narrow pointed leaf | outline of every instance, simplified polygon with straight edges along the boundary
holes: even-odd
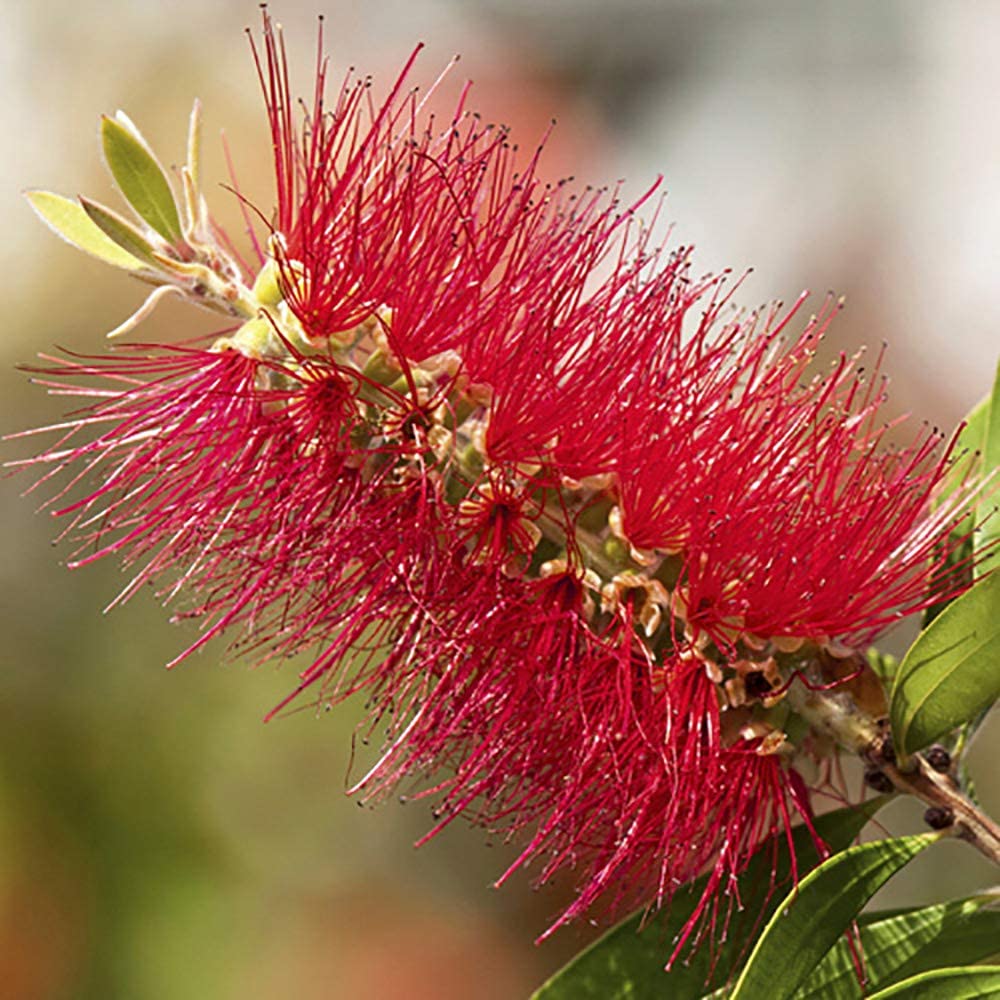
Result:
[[[938,967],[959,965],[989,959],[1000,953],[1000,911],[984,908],[996,900],[990,896],[980,896],[886,914],[872,914],[860,922],[860,938],[868,990],[884,988],[910,976]],[[844,937],[826,955],[808,978],[807,984],[794,995],[794,1000],[860,1000],[863,996],[849,941]]]
[[[201,177],[200,173],[202,124],[201,105],[200,101],[196,99],[193,104],[189,124],[186,164],[190,175],[192,184],[196,192],[200,190]]]
[[[956,600],[919,635],[898,669],[890,703],[890,717],[896,747],[911,754],[940,738],[993,704],[1000,695],[1000,574],[992,574]]]
[[[193,105],[189,123],[187,154],[187,160],[181,172],[185,211],[184,233],[187,241],[196,240],[202,228],[202,207],[203,201],[200,191],[201,107],[200,102],[196,99]]]
[[[122,249],[148,266],[156,269],[161,268],[154,255],[154,248],[137,229],[116,213],[109,209],[81,196],[80,203],[86,215],[105,235]]]
[[[703,876],[675,896],[670,907],[643,923],[642,911],[625,919],[560,970],[534,994],[533,1000],[660,1000],[667,995],[674,1000],[696,999],[725,981],[760,925],[774,909],[791,874],[789,851],[782,837],[775,865],[771,850],[765,847],[757,853],[738,880],[738,893],[743,907],[733,914],[726,940],[714,954],[708,941],[688,959],[680,959],[668,974],[663,970],[675,940],[697,904],[707,882]],[[816,818],[815,829],[833,851],[841,850],[852,842],[886,799],[881,797],[856,808],[841,809]],[[803,872],[820,861],[809,830],[802,825],[793,831],[793,841],[798,870]],[[773,870],[777,892],[771,891]]]
[[[1000,994],[1000,966],[971,966],[967,967],[940,969],[907,979],[886,989],[870,995],[868,1000],[995,1000]]]
[[[135,271],[143,268],[143,263],[133,255],[125,251],[102,230],[87,214],[81,204],[51,192],[38,190],[26,192],[25,196],[35,212],[50,229],[73,246],[98,259],[119,268]]]
[[[173,193],[164,171],[145,143],[138,134],[121,122],[104,116],[101,125],[102,140],[106,161],[122,193],[139,217],[171,244],[181,241],[181,228],[178,210]]]
[[[995,481],[1000,469],[1000,364],[998,364],[997,373],[988,408],[983,446],[982,470],[984,478],[993,476]],[[995,487],[979,502],[977,509],[977,526],[981,531],[980,545],[1000,544],[1000,495]],[[976,571],[979,577],[1000,565],[1000,553],[995,550],[978,565]]]
[[[760,936],[730,996],[730,1000],[785,1000],[793,995],[823,957],[836,943],[874,893],[924,848],[939,838],[941,834],[929,833],[910,837],[878,841],[853,847],[829,859],[807,876],[779,906]]]
[[[1000,909],[981,909],[962,917],[945,921],[938,936],[933,943],[902,966],[891,976],[892,981],[901,980],[936,968],[963,965],[997,958],[1000,954]]]

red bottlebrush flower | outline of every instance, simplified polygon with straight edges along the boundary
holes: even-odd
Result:
[[[185,348],[146,348],[139,346],[115,358],[50,359],[56,367],[36,369],[51,392],[94,402],[69,422],[45,430],[59,433],[58,443],[30,463],[52,466],[41,482],[83,466],[45,505],[72,519],[66,532],[75,532],[80,544],[71,565],[81,565],[116,552],[129,564],[147,562],[135,575],[123,598],[148,579],[212,557],[212,525],[250,508],[266,458],[266,419],[256,400],[255,381],[259,363],[237,351],[214,352]],[[88,474],[101,476],[100,486],[80,498],[71,495]],[[77,438],[96,430],[96,436],[79,444]]]
[[[543,206],[533,200],[538,187],[533,161],[516,173],[506,130],[482,124],[477,116],[464,113],[464,92],[451,122],[440,129],[416,90],[404,91],[405,80],[416,57],[415,51],[380,108],[371,106],[368,80],[345,81],[331,110],[325,104],[326,67],[321,38],[316,88],[308,117],[299,130],[292,119],[293,104],[280,36],[267,26],[263,56],[254,55],[265,92],[275,154],[277,206],[273,247],[286,303],[313,342],[352,331],[367,319],[391,313],[391,323],[386,325],[392,349],[417,362],[460,343],[497,293],[510,294],[512,282],[502,279],[516,257],[537,268],[537,257],[523,252],[526,230],[538,226]]]
[[[577,873],[580,895],[553,927],[588,910],[598,899],[665,906],[681,884],[706,871],[709,883],[680,944],[726,922],[718,896],[765,838],[781,835],[807,807],[794,757],[819,751],[808,739],[795,747],[784,734],[784,694],[795,675],[828,681],[831,650],[861,671],[863,648],[899,615],[927,606],[961,516],[957,501],[929,510],[950,458],[931,433],[896,451],[882,450],[881,390],[843,359],[825,379],[806,374],[829,314],[789,338],[792,311],[724,318],[731,295],[720,278],[691,279],[688,249],[666,254],[634,216],[653,191],[623,209],[616,193],[543,186],[536,152],[522,165],[506,134],[464,111],[465,92],[451,122],[439,126],[401,75],[382,106],[373,106],[366,81],[346,82],[328,109],[322,55],[310,112],[295,124],[281,39],[265,14],[263,53],[257,56],[275,148],[277,204],[252,286],[206,217],[188,164],[184,245],[145,256],[139,274],[242,321],[207,347],[136,346],[102,359],[72,358],[42,370],[49,388],[90,404],[53,431],[58,442],[28,464],[72,477],[51,502],[79,540],[76,565],[115,553],[136,569],[123,597],[150,579],[203,629],[195,646],[218,634],[261,659],[311,651],[313,660],[281,707],[304,695],[324,704],[364,690],[370,714],[366,727],[386,733],[382,756],[355,788],[373,796],[439,769],[446,777],[416,794],[436,799],[439,826],[461,815],[527,843],[511,870],[535,862],[542,882],[568,867]]]

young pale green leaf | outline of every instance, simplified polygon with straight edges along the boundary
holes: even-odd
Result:
[[[867,980],[867,989],[884,988],[900,980],[937,967],[958,965],[989,959],[1000,953],[1000,911],[984,908],[997,900],[986,895],[887,914],[868,914],[860,927],[860,940]],[[794,1000],[861,1000],[863,995],[850,942],[843,937],[824,957],[808,978],[807,983],[795,993]]]
[[[80,203],[85,214],[103,233],[123,250],[149,267],[155,269],[162,269],[155,256],[155,249],[136,228],[116,213],[101,205],[81,196]]]
[[[177,205],[166,174],[145,142],[135,130],[120,121],[103,116],[101,127],[102,143],[107,164],[123,195],[139,217],[171,244],[176,244],[183,238]]]
[[[897,672],[890,703],[890,718],[896,747],[908,754],[919,750],[977,715],[1000,697],[1000,572],[981,581],[955,601],[920,634],[907,653]]]
[[[202,126],[201,103],[196,99],[193,104],[189,122],[186,165],[195,191],[200,191],[201,177],[200,171]]]
[[[867,653],[867,659],[874,672],[887,687],[891,684],[899,665],[896,657],[871,647]]]
[[[977,575],[982,576],[990,570],[1000,567],[1000,554],[995,546],[1000,546],[1000,498],[996,485],[977,505],[977,525],[981,533],[978,545],[995,545],[994,549],[976,568]],[[982,454],[982,473],[984,477],[994,476],[994,484],[1000,472],[1000,364],[998,364],[997,373],[988,408]]]
[[[643,923],[642,911],[624,920],[561,969],[534,994],[533,1000],[658,1000],[668,995],[673,1000],[694,1000],[724,982],[780,898],[780,890],[792,873],[787,842],[782,836],[777,843],[760,849],[738,880],[737,891],[722,902],[724,906],[738,899],[743,906],[734,910],[725,941],[714,951],[707,941],[689,959],[679,960],[668,974],[663,969],[678,936],[705,889],[705,876],[677,894],[668,908]],[[886,799],[882,797],[857,808],[846,808],[817,817],[814,824],[818,833],[833,851],[840,850],[852,842]],[[792,839],[798,871],[805,871],[820,861],[809,829],[801,825],[793,831]],[[777,846],[776,862],[772,849]]]
[[[184,225],[185,237],[189,241],[197,238],[197,234],[204,228],[203,209],[204,201],[200,191],[201,107],[200,102],[196,99],[193,105],[189,123],[187,154],[187,160],[181,172],[185,211],[185,221]]]
[[[995,1000],[1000,994],[1000,966],[971,966],[967,967],[939,969],[910,978],[869,996],[868,1000]]]
[[[25,192],[25,196],[36,213],[49,228],[62,238],[79,249],[104,262],[123,269],[133,271],[143,269],[143,263],[134,256],[124,250],[93,222],[80,204],[51,192],[37,190]]]
[[[940,837],[936,832],[908,837],[878,841],[853,847],[829,859],[804,879],[780,905],[762,932],[730,996],[730,1000],[785,1000],[793,995],[823,957],[836,943],[874,893],[917,854]]]

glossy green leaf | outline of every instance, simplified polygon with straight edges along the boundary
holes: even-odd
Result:
[[[1000,910],[993,908],[984,908],[944,921],[940,935],[922,952],[917,954],[893,974],[892,980],[896,981],[919,974],[934,968],[963,965],[995,958],[1000,955]]]
[[[963,419],[964,426],[959,434],[953,453],[954,463],[945,477],[935,499],[936,506],[961,488],[963,481],[970,472],[975,473],[981,465],[991,398],[988,394],[976,404]]]
[[[829,859],[807,876],[779,906],[762,932],[730,996],[730,1000],[784,1000],[791,997],[824,956],[836,943],[874,893],[917,854],[940,837],[936,832],[907,837],[877,841],[849,848]]]
[[[988,895],[884,914],[868,914],[860,926],[860,940],[867,979],[867,989],[884,988],[907,977],[938,967],[959,965],[989,959],[1000,953],[1000,911],[984,908],[997,900]],[[850,942],[843,937],[824,957],[808,978],[807,984],[794,994],[794,1000],[861,1000],[864,994],[859,983]]]
[[[898,669],[890,703],[890,718],[896,747],[906,753],[916,752],[973,717],[1000,698],[1000,574],[992,574],[957,599],[918,636]]]
[[[927,628],[949,605],[954,598],[948,596],[960,585],[972,584],[975,563],[973,552],[973,531],[977,524],[978,504],[984,501],[981,492],[969,497],[967,514],[953,527],[949,537],[941,541],[939,555],[944,555],[944,562],[930,582],[930,595],[945,594],[945,598],[927,607],[922,617],[921,628]],[[991,396],[986,396],[967,414],[952,453],[952,463],[934,498],[935,508],[953,498],[957,491],[981,483],[983,471],[983,453],[990,410]]]
[[[80,203],[85,214],[105,235],[127,253],[143,262],[147,266],[155,269],[161,267],[154,255],[154,248],[135,227],[116,213],[102,205],[81,197]]]
[[[690,956],[682,956],[668,974],[663,970],[679,933],[697,905],[707,881],[703,876],[675,896],[669,908],[643,922],[641,911],[624,920],[561,969],[533,995],[535,1000],[660,1000],[668,995],[673,1000],[694,1000],[724,982],[749,947],[756,932],[776,906],[791,875],[790,854],[784,837],[778,841],[776,863],[772,845],[760,849],[738,880],[737,893],[743,907],[734,909],[726,938],[714,954],[708,941]],[[851,843],[886,799],[882,797],[857,808],[845,808],[816,818],[815,829],[834,852]],[[804,871],[820,862],[810,832],[803,826],[794,829],[792,839],[799,872]],[[772,891],[772,872],[778,892]],[[722,899],[727,906],[735,897]]]
[[[974,568],[973,535],[975,511],[971,509],[953,532],[947,537],[938,542],[938,556],[943,555],[944,559],[932,576],[928,590],[929,596],[936,598],[935,602],[927,606],[921,618],[921,629],[926,629],[956,599],[954,595],[971,586],[974,581]]]
[[[1000,995],[1000,966],[972,966],[968,967],[940,969],[907,979],[886,989],[870,995],[869,1000],[996,1000]]]
[[[982,473],[984,478],[992,477],[992,491],[988,485],[986,495],[977,506],[977,526],[982,534],[976,545],[982,546],[993,545],[1000,546],[1000,496],[997,479],[1000,474],[1000,364],[998,364],[997,373],[989,404],[983,444]],[[1000,552],[995,550],[977,566],[976,573],[980,577],[992,568],[1000,567]]]
[[[126,270],[139,270],[144,266],[142,262],[124,250],[94,223],[79,203],[50,192],[38,190],[25,192],[25,196],[36,213],[51,230],[75,247],[104,262]]]
[[[181,228],[177,204],[165,173],[146,143],[131,124],[104,116],[101,125],[102,140],[106,161],[122,193],[139,217],[171,244],[181,241]]]

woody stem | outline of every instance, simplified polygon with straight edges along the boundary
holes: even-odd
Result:
[[[934,816],[927,815],[928,821],[967,842],[996,865],[1000,867],[1000,826],[966,797],[950,775],[936,772],[921,755],[913,755],[905,765],[897,761],[890,741],[873,719],[859,710],[848,694],[834,690],[827,691],[811,690],[798,677],[789,685],[788,694],[789,705],[816,730],[830,736],[842,747],[857,754],[888,777],[897,791],[920,799],[935,810]]]
[[[941,821],[952,835],[969,843],[985,857],[1000,867],[1000,825],[964,796],[951,776],[937,772],[920,755],[914,755],[910,762],[912,769],[906,770],[896,764],[870,757],[890,779],[897,790],[916,797],[937,811]]]

